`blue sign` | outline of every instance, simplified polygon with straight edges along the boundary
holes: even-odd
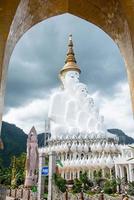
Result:
[[[48,166],[46,166],[42,167],[42,169],[41,174],[45,176],[48,176],[49,172]]]

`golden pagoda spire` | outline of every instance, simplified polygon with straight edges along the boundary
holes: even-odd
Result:
[[[81,71],[77,64],[75,63],[77,63],[75,57],[74,51],[73,50],[73,46],[72,35],[69,35],[68,49],[67,53],[64,67],[60,70],[60,76],[64,76],[66,72],[71,71],[76,71],[80,73],[81,73]]]
[[[75,55],[73,50],[73,46],[72,35],[69,35],[69,39],[68,46],[67,56],[65,62],[65,63],[72,62],[76,63]]]

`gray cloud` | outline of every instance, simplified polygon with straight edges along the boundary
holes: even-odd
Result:
[[[115,86],[120,82],[127,82],[124,64],[118,48],[111,38],[101,30],[95,26],[81,19],[68,14],[56,17],[51,18],[38,24],[28,31],[19,41],[15,48],[10,61],[7,84],[5,103],[7,110],[12,107],[17,107],[25,105],[34,99],[43,98],[49,93],[50,89],[59,85],[58,75],[59,71],[64,64],[64,62],[67,46],[68,34],[73,33],[74,47],[76,55],[77,62],[82,71],[81,80],[87,84],[88,84],[90,92],[99,91],[104,95],[111,97],[115,90]]]

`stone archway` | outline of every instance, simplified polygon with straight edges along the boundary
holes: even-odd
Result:
[[[72,14],[82,18],[96,25],[106,32],[117,44],[125,60],[126,68],[130,90],[133,108],[133,112],[134,110],[134,53],[134,23],[130,20],[134,18],[134,4],[133,0],[108,0],[110,1],[104,0],[66,0],[11,0],[1,0],[0,5],[0,45],[0,91],[0,121],[2,120],[2,116],[4,101],[4,95],[6,82],[6,78],[8,66],[11,54],[17,42],[22,35],[29,29],[33,26],[41,21],[50,17],[66,13]]]

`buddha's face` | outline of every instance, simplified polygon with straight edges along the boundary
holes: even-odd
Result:
[[[88,102],[91,107],[95,106],[94,105],[94,101],[93,98],[89,97],[88,98]]]
[[[64,80],[64,87],[67,88],[73,88],[74,85],[79,82],[79,73],[76,71],[70,71],[66,73]]]
[[[86,97],[85,104],[85,108],[89,110],[90,112],[91,110],[94,106],[94,101],[92,97],[88,94]]]
[[[82,83],[78,83],[76,86],[76,94],[77,98],[82,99],[82,98],[86,98],[88,94],[88,90],[86,85]]]

